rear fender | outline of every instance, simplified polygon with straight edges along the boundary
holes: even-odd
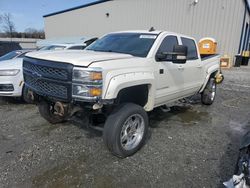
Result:
[[[208,68],[207,72],[206,70],[206,75],[205,79],[203,83],[203,85],[199,92],[199,93],[203,92],[203,91],[205,88],[211,76],[217,74],[215,73],[219,72],[219,65],[217,64],[215,65],[214,65]]]

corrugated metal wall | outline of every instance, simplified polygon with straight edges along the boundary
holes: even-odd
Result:
[[[59,14],[45,18],[45,30],[47,38],[55,37],[76,36],[100,36],[108,32],[123,30],[148,29],[152,26],[160,30],[166,30],[181,33],[195,37],[198,40],[203,37],[212,37],[218,40],[219,53],[224,54],[228,54],[232,56],[237,54],[239,46],[245,8],[244,0],[201,0],[195,5],[193,0],[115,0],[96,5]],[[247,13],[247,17],[246,21],[249,22],[249,17]],[[109,17],[105,14],[109,12]]]

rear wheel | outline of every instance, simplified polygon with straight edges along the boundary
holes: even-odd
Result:
[[[56,114],[55,115],[55,111],[53,105],[50,104],[46,102],[42,102],[38,104],[38,108],[41,116],[49,122],[49,123],[54,124],[60,123],[65,121],[65,117],[64,119],[63,117]]]
[[[148,131],[148,118],[147,114],[142,107],[135,104],[127,103],[128,104],[123,104],[114,110],[108,118],[105,124],[103,134],[104,141],[110,151],[115,155],[119,157],[124,158],[132,155],[135,153],[144,145]]]
[[[202,103],[206,105],[210,105],[214,102],[216,94],[216,84],[214,79],[212,78],[211,77],[207,84],[204,90],[201,95],[201,99]]]

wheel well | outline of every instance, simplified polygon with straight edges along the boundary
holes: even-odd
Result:
[[[216,75],[218,71],[216,71],[212,73],[211,74],[209,78],[209,79],[215,77],[215,75]]]
[[[119,91],[116,101],[117,104],[130,102],[133,103],[137,104],[143,107],[145,106],[148,100],[149,85],[145,84],[143,85],[139,85],[126,88],[122,89],[123,90]]]

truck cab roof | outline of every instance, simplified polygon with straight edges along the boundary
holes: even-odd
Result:
[[[110,33],[110,34],[121,33],[131,33],[146,34],[153,34],[157,35],[164,34],[168,34],[182,37],[189,38],[195,40],[194,38],[183,34],[170,31],[158,30],[151,31],[147,30],[129,30],[125,31],[119,31]]]
[[[112,32],[112,34],[115,33],[136,33],[151,34],[156,34],[157,35],[163,32],[164,31],[157,30],[153,31],[145,30],[129,30],[125,31]]]

